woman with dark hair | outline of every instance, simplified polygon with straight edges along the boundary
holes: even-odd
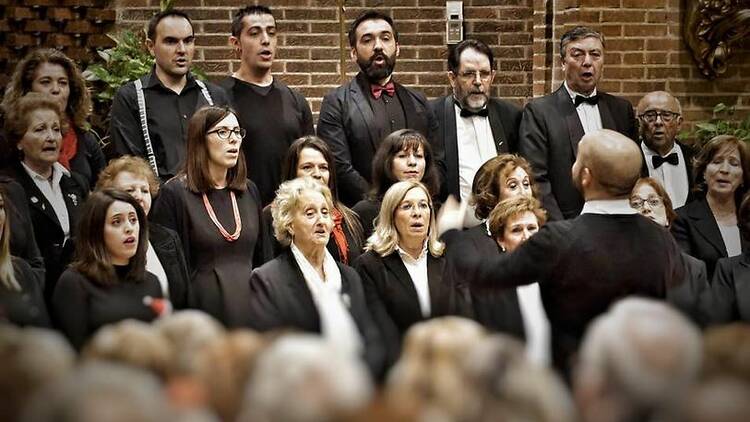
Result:
[[[362,229],[358,216],[338,199],[335,168],[335,161],[326,143],[316,136],[311,135],[302,137],[294,141],[289,147],[284,165],[281,179],[282,183],[295,178],[308,176],[329,188],[333,199],[332,215],[334,224],[330,241],[327,246],[328,250],[336,261],[349,265],[361,254],[363,241]],[[283,246],[273,237],[273,226],[271,204],[263,209],[264,240],[266,244],[264,251],[271,254],[266,260],[274,258],[283,251]]]
[[[157,276],[163,290],[165,298],[169,299],[175,309],[187,308],[189,304],[189,280],[186,261],[180,240],[174,231],[156,223],[149,223],[146,270]],[[143,158],[126,155],[111,161],[101,172],[96,186],[97,190],[108,188],[119,189],[128,193],[136,199],[143,209],[147,217],[151,211],[152,200],[159,193],[159,183],[153,171],[149,165]]]
[[[7,113],[20,98],[30,92],[44,93],[49,95],[59,102],[62,112],[62,122],[71,128],[63,136],[58,161],[68,170],[82,175],[87,181],[89,186],[94,186],[98,174],[107,163],[95,134],[88,129],[87,119],[92,109],[90,96],[83,78],[75,62],[57,49],[38,49],[31,52],[18,63],[7,87],[2,103],[3,110]]]
[[[16,154],[16,160],[12,166],[4,170],[7,175],[23,187],[25,193],[36,242],[44,260],[45,268],[45,299],[50,300],[56,282],[72,257],[74,245],[72,240],[75,230],[79,209],[82,205],[88,192],[88,185],[81,175],[71,172],[58,162],[63,134],[64,126],[58,102],[47,94],[29,93],[13,103],[13,108],[7,111],[5,126],[6,135]]]
[[[52,304],[53,312],[58,326],[75,348],[80,349],[87,339],[99,328],[105,325],[131,318],[148,322],[160,315],[162,291],[157,278],[145,269],[148,229],[145,214],[136,200],[124,191],[106,189],[92,193],[81,211],[81,216],[86,223],[80,225],[77,239],[76,260],[62,275],[55,289]]]
[[[247,179],[246,165],[241,147],[245,132],[239,125],[236,115],[230,108],[210,106],[199,109],[191,118],[188,126],[186,163],[181,173],[165,184],[153,209],[153,221],[177,232],[181,240],[191,277],[191,288],[195,307],[204,311],[231,327],[247,324],[248,281],[252,269],[263,262],[263,243],[260,225],[261,202],[257,186]]]
[[[430,318],[451,315],[471,316],[468,290],[457,287],[447,275],[444,255],[445,245],[438,238],[435,222],[435,211],[430,193],[424,184],[411,180],[394,183],[384,195],[375,231],[368,240],[365,253],[357,260],[356,268],[363,281],[368,306],[382,333],[387,351],[387,363],[392,364],[399,358],[402,339],[408,329],[416,323]]]
[[[737,207],[750,185],[750,154],[746,143],[733,136],[720,135],[709,140],[695,157],[694,164],[695,185],[700,194],[697,199],[676,210],[678,217],[672,224],[671,230],[676,240],[686,253],[704,261],[710,278],[713,274],[716,262],[719,258],[736,256],[747,250],[750,244],[741,239],[737,218]]]
[[[501,251],[490,231],[488,217],[497,204],[502,200],[518,196],[537,197],[537,191],[530,165],[526,159],[514,154],[502,154],[485,162],[478,170],[472,183],[472,192],[468,202],[474,210],[474,215],[479,223],[465,230],[454,232],[443,237],[447,247],[447,259],[453,263],[465,254],[474,254],[489,259]],[[476,320],[489,329],[510,334],[520,338],[524,338],[524,328],[522,315],[516,291],[512,289],[491,292],[471,289],[471,296]],[[464,239],[471,239],[472,250],[458,250],[450,246]]]
[[[709,304],[710,313],[708,322],[712,324],[722,324],[735,321],[750,322],[750,250],[746,249],[741,255],[718,259],[716,269],[710,289]],[[750,242],[750,194],[746,194],[741,203],[738,213],[738,224],[742,237],[746,242]]]
[[[352,208],[359,217],[362,224],[364,239],[368,238],[372,233],[375,225],[374,220],[378,215],[382,199],[388,189],[396,182],[408,180],[421,182],[427,187],[431,197],[435,198],[439,193],[439,186],[438,171],[435,165],[430,144],[420,132],[412,129],[401,129],[390,134],[381,142],[373,158],[371,191],[368,198],[360,201]]]
[[[40,274],[35,273],[27,262],[10,254],[10,226],[13,221],[8,211],[8,205],[4,190],[0,187],[0,321],[5,321],[22,326],[31,325],[29,326],[50,327],[50,322],[43,296],[43,279]]]

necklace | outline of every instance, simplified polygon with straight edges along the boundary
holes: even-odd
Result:
[[[206,194],[202,195],[204,205],[209,216],[214,225],[216,226],[222,236],[229,242],[234,242],[239,238],[242,228],[242,224],[234,191],[230,191],[230,195],[231,199],[234,217],[236,229],[232,235],[228,233],[218,220]]]

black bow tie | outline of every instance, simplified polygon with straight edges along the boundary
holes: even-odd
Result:
[[[599,98],[598,94],[593,96],[585,97],[577,94],[574,100],[574,103],[576,107],[583,103],[587,103],[591,105],[597,105],[599,100]]]
[[[488,111],[487,107],[475,112],[470,110],[464,109],[462,108],[460,112],[460,116],[463,117],[479,116],[483,117],[487,117],[488,115]]]
[[[656,155],[652,156],[652,162],[654,169],[656,169],[666,162],[673,165],[678,165],[679,161],[678,153],[674,152],[664,157],[660,157],[662,156]]]

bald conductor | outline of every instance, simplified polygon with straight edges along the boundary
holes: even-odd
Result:
[[[502,289],[538,281],[552,330],[552,350],[555,366],[567,374],[570,367],[569,357],[576,351],[588,322],[608,309],[612,302],[629,295],[663,298],[667,287],[682,282],[684,275],[683,263],[678,247],[668,232],[637,213],[629,206],[628,197],[641,171],[641,151],[636,143],[615,131],[605,129],[586,134],[580,142],[577,156],[572,168],[572,179],[585,201],[581,215],[573,219],[548,223],[514,252],[498,255],[494,260],[481,262],[470,256],[458,264],[458,270],[477,286]],[[446,220],[442,215],[439,224]]]

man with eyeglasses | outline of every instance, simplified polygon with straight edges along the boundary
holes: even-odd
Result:
[[[110,131],[115,154],[139,156],[147,160],[157,176],[164,182],[176,175],[185,158],[187,145],[186,140],[188,122],[196,110],[205,105],[229,105],[229,100],[224,90],[219,86],[196,79],[190,71],[195,47],[195,37],[191,21],[186,13],[173,9],[155,14],[148,23],[146,44],[155,61],[151,73],[121,87],[113,100]]]
[[[220,83],[229,95],[242,128],[248,131],[248,137],[242,146],[248,169],[248,177],[258,186],[264,207],[272,201],[281,182],[280,164],[285,161],[287,150],[293,141],[303,136],[314,134],[313,119],[310,107],[305,97],[273,76],[272,65],[277,53],[278,28],[272,10],[262,5],[252,5],[240,9],[234,14],[229,41],[240,60],[239,69]]]
[[[430,106],[439,124],[438,142],[442,143],[445,154],[446,178],[443,188],[443,198],[450,194],[468,201],[475,174],[482,164],[501,153],[513,152],[518,140],[518,127],[521,117],[521,109],[511,103],[490,96],[496,68],[492,51],[485,43],[468,38],[448,51],[448,77],[453,93],[430,102]]]
[[[604,39],[602,34],[587,27],[575,27],[563,35],[560,42],[561,65],[565,76],[565,81],[556,92],[534,99],[525,106],[519,130],[519,152],[531,162],[544,204],[552,220],[569,219],[579,215],[584,203],[583,197],[575,188],[571,175],[571,167],[576,158],[579,142],[584,135],[604,128],[614,130],[635,141],[637,137],[637,129],[633,109],[628,100],[599,91],[597,85],[601,77],[604,63]]]
[[[340,198],[346,205],[353,206],[369,193],[372,169],[372,159],[379,144],[388,135],[397,130],[407,128],[417,130],[431,142],[434,160],[442,180],[444,175],[442,146],[434,141],[437,134],[437,122],[428,107],[425,96],[394,81],[393,72],[399,52],[398,33],[390,16],[375,10],[368,10],[359,15],[350,26],[348,38],[351,47],[350,58],[361,70],[354,79],[328,93],[324,98],[320,109],[317,133],[329,146],[335,158],[337,185]]]
[[[692,186],[692,170],[690,164],[693,154],[689,148],[675,140],[682,123],[680,102],[668,92],[660,91],[654,91],[644,96],[638,104],[637,109],[640,133],[640,144],[644,159],[642,175],[653,177],[661,182],[668,194],[675,209],[683,206],[689,199]]]

